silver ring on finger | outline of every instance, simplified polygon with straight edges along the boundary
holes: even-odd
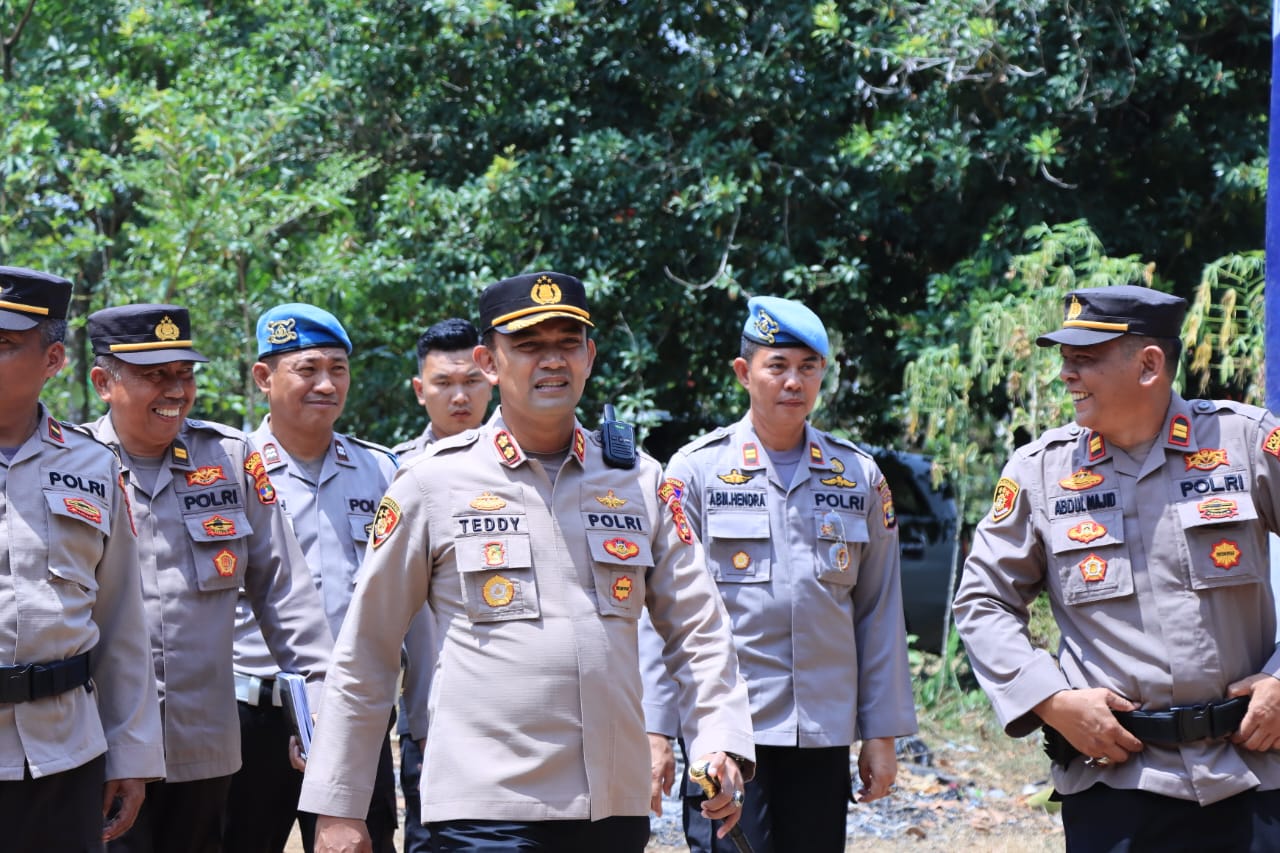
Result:
[[[731,798],[731,802],[734,807],[741,809],[745,799],[745,795],[743,790],[739,789],[735,790]]]
[[[1091,757],[1086,759],[1085,766],[1093,768],[1105,768],[1111,764],[1111,759],[1106,756],[1101,756],[1099,757]]]

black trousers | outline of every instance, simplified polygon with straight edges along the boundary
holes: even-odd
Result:
[[[405,804],[405,816],[403,853],[430,853],[430,831],[421,822],[420,787],[421,774],[423,763],[423,754],[416,741],[406,735],[400,735],[400,785]]]
[[[846,846],[846,822],[851,793],[850,750],[848,746],[817,748],[782,747],[756,745],[756,776],[745,788],[745,798],[739,823],[756,853],[843,853]],[[716,839],[715,833],[719,826],[701,815],[701,804],[706,800],[699,786],[687,778],[684,783],[683,816],[686,837],[691,853],[737,853],[731,839]]]
[[[314,845],[315,816],[296,809],[303,775],[292,767],[288,758],[288,743],[291,732],[283,708],[272,705],[253,706],[238,701],[241,730],[242,767],[232,778],[225,819],[224,848],[229,853],[283,853],[296,816],[305,851],[311,853]],[[373,796],[366,819],[375,853],[393,853],[397,814],[394,769],[389,737],[385,737],[381,746]]]
[[[613,817],[597,821],[581,820],[565,820],[522,822],[467,820],[436,822],[429,824],[433,853],[641,853],[647,844],[649,833],[648,817]]]
[[[223,853],[222,828],[231,776],[223,776],[207,779],[177,783],[161,781],[147,784],[145,798],[133,827],[122,836],[106,845],[109,853]]]
[[[1280,791],[1251,790],[1207,806],[1191,801],[1171,798],[1143,791],[1111,788],[1103,784],[1096,784],[1085,791],[1061,797],[1067,853],[1130,853],[1194,851],[1198,853],[1273,853],[1280,850]]]
[[[0,847],[8,850],[50,853],[99,853],[102,849],[103,812],[102,808],[105,779],[105,754],[75,768],[36,779],[26,770],[22,781],[0,781],[0,825],[3,829]]]

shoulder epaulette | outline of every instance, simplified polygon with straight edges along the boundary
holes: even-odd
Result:
[[[86,426],[57,419],[57,423],[63,428],[64,432],[70,432],[76,434],[81,437],[89,439],[96,444],[109,450],[116,459],[120,462],[120,453],[119,448],[98,438],[96,434]]]
[[[1075,423],[1068,423],[1047,430],[1038,437],[1013,451],[1015,456],[1034,456],[1051,446],[1079,441],[1078,440],[1089,432]]]
[[[189,418],[185,423],[186,427],[195,430],[213,432],[226,437],[249,441],[249,434],[242,430],[221,423]]]
[[[459,433],[445,438],[439,439],[427,447],[423,455],[434,455],[466,447],[475,443],[480,436],[480,431],[476,429],[469,429]]]
[[[1244,403],[1228,400],[1219,400],[1197,399],[1187,401],[1193,412],[1199,415],[1215,413],[1222,411],[1228,411],[1248,418],[1252,420],[1261,421],[1267,416],[1268,411],[1260,407]]]
[[[354,444],[374,452],[384,454],[394,463],[398,464],[398,460],[396,452],[390,448],[375,442],[363,439],[353,435],[347,434],[338,434],[343,438],[347,439]]]
[[[687,455],[697,450],[710,445],[716,442],[724,440],[731,436],[733,432],[733,427],[719,427],[689,442],[680,449],[680,452]]]
[[[851,450],[874,461],[874,455],[853,441],[824,431],[818,430],[819,435],[825,440]]]

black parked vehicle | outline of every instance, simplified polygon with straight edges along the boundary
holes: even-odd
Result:
[[[930,458],[919,454],[868,447],[886,478],[893,495],[899,530],[901,554],[901,575],[907,632],[916,635],[915,648],[932,652],[939,652],[949,612],[948,603],[954,591],[964,555],[961,546],[958,508],[950,483],[945,480],[936,489],[932,483]]]

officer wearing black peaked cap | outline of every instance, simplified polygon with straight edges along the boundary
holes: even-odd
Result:
[[[1038,345],[1061,347],[1062,378],[1075,410],[1074,423],[1052,429],[1014,453],[996,487],[991,509],[979,525],[955,603],[954,613],[976,673],[1008,734],[1021,737],[1043,726],[1070,851],[1187,850],[1275,851],[1280,848],[1280,731],[1280,665],[1266,533],[1280,531],[1280,422],[1265,410],[1229,401],[1185,400],[1174,389],[1185,300],[1144,287],[1118,286],[1071,291],[1064,299],[1062,326],[1037,338]],[[1048,594],[1062,638],[1056,656],[1031,644],[1026,628],[1030,603],[1042,591]]]

